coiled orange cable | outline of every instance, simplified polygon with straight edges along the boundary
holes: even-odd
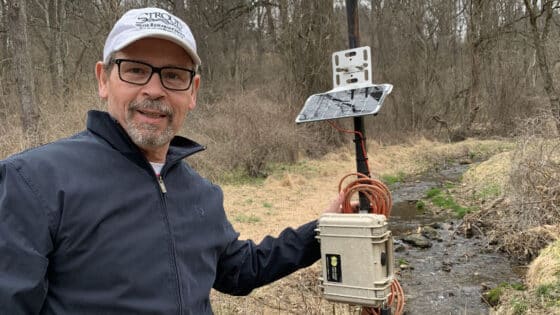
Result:
[[[339,192],[344,192],[344,198],[342,204],[342,213],[351,213],[355,212],[354,206],[352,208],[351,201],[352,197],[357,193],[361,193],[366,196],[370,204],[369,212],[376,214],[381,214],[389,217],[392,206],[392,198],[389,190],[387,186],[379,180],[371,178],[361,173],[351,173],[344,176],[339,183]],[[358,178],[350,183],[344,188],[342,187],[346,179],[351,176],[357,176]]]
[[[387,186],[379,180],[370,178],[364,174],[358,173],[351,173],[344,176],[339,183],[339,192],[343,192],[342,213],[354,213],[358,210],[352,205],[352,197],[357,193],[362,194],[368,199],[370,206],[368,209],[370,213],[385,215],[388,219],[392,206],[392,199],[391,194]],[[398,315],[403,315],[405,301],[403,288],[395,277],[391,284],[391,293],[387,301],[387,305],[395,309],[393,314]],[[381,315],[381,308],[363,307],[361,315]],[[351,176],[358,177],[343,187],[344,182]]]

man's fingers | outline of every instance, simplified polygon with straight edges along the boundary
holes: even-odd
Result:
[[[344,199],[344,194],[342,191],[338,196],[338,197],[331,201],[330,206],[325,209],[323,213],[339,213],[342,211],[341,206],[342,203]]]

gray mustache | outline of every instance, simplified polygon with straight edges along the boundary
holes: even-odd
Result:
[[[129,107],[129,111],[146,109],[147,110],[153,110],[158,111],[167,115],[170,120],[173,116],[173,112],[171,108],[166,104],[160,101],[146,100],[143,101],[139,102],[134,101],[130,103]]]

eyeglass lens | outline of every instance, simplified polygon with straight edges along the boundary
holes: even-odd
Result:
[[[161,82],[164,87],[173,90],[184,90],[189,89],[193,74],[188,70],[179,68],[169,67],[156,68],[150,65],[139,62],[125,60],[118,60],[120,78],[124,81],[134,84],[143,85],[149,81],[154,72],[159,73]]]

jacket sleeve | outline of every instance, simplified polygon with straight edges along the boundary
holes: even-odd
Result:
[[[47,289],[46,275],[48,264],[47,253],[52,247],[51,239],[49,231],[49,220],[44,208],[40,206],[40,202],[29,179],[22,175],[17,168],[5,161],[0,161],[0,306],[2,314],[38,314],[45,300]]]
[[[268,236],[257,246],[252,240],[241,241],[237,239],[230,243],[220,257],[214,288],[221,292],[236,295],[247,295],[255,288],[268,284],[302,268],[309,266],[320,258],[320,246],[315,237],[315,229],[318,221],[312,221],[296,229],[287,228],[276,238]]]

